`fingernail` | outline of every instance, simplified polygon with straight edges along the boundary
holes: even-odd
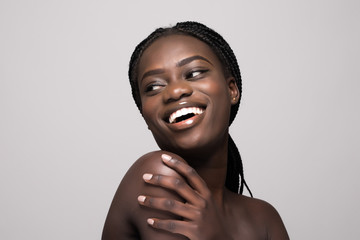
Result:
[[[139,202],[140,202],[144,203],[146,198],[145,196],[139,195],[141,196],[137,196],[139,197],[137,198]]]
[[[147,223],[150,225],[153,225],[154,224],[154,220],[152,219],[147,219]]]
[[[149,179],[150,181],[153,176],[153,174],[146,173],[143,175],[143,179],[147,181],[148,181]]]
[[[163,161],[168,162],[172,159],[172,157],[166,154],[162,154],[161,156],[163,160]]]

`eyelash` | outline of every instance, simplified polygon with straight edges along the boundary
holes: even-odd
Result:
[[[151,84],[147,86],[146,85],[145,92],[145,93],[152,92],[152,91],[156,91],[158,89],[154,89],[158,87],[160,88],[164,86],[163,84],[156,83],[152,83],[154,84]]]
[[[202,69],[201,70],[197,70],[191,71],[188,73],[187,73],[185,77],[186,77],[186,79],[196,78],[200,75],[205,73],[209,71],[208,70]],[[191,76],[195,73],[199,73],[195,76]]]
[[[198,70],[194,70],[189,72],[185,75],[185,79],[196,79],[201,77],[201,75],[209,71],[208,69],[202,69]],[[158,83],[154,82],[156,83],[149,84],[145,89],[145,93],[148,93],[153,92],[158,90],[162,87],[164,87],[164,84]],[[196,73],[198,73],[194,76],[192,75]]]

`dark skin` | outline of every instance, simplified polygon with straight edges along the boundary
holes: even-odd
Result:
[[[239,101],[240,94],[233,77],[225,75],[221,62],[209,46],[195,38],[183,35],[171,35],[158,39],[147,48],[140,59],[138,73],[138,83],[140,91],[142,107],[142,114],[158,145],[163,151],[152,152],[138,159],[124,177],[116,193],[108,214],[103,233],[103,239],[189,239],[193,240],[228,239],[289,239],[283,223],[277,211],[269,204],[263,201],[230,192],[225,186],[227,164],[228,126],[231,106]],[[193,116],[173,123],[171,119],[176,111],[184,108],[197,113]]]

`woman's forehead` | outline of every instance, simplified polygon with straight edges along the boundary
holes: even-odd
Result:
[[[219,63],[219,60],[214,52],[207,44],[200,40],[194,37],[186,35],[178,35],[173,35],[165,36],[161,37],[153,42],[144,52],[140,59],[139,66],[139,72],[146,69],[146,68],[159,67],[158,65],[165,63],[170,64],[173,60],[173,65],[185,58],[193,56],[200,56],[213,62],[214,62],[214,65]]]

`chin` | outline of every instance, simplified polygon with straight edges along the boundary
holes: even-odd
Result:
[[[196,155],[201,156],[216,150],[217,147],[220,147],[219,140],[224,141],[222,137],[216,136],[210,136],[206,134],[194,133],[192,134],[187,134],[182,136],[178,136],[172,141],[157,141],[158,146],[163,150],[175,153],[183,157],[190,156],[192,157]]]
[[[201,142],[195,141],[197,142],[189,141],[177,141],[171,144],[158,144],[159,148],[163,150],[175,153],[181,156],[186,155],[187,155],[190,153],[199,152],[201,148],[202,149],[206,148],[206,144],[201,144]]]

